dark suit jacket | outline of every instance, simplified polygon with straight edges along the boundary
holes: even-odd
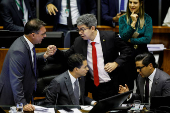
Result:
[[[67,71],[62,74],[54,78],[50,84],[47,90],[46,94],[46,98],[45,103],[49,104],[50,105],[56,105],[54,104],[61,105],[75,105],[75,98],[73,89],[70,77],[68,71]],[[86,103],[86,104],[90,104],[92,101],[93,100],[88,97],[87,97],[84,95],[85,91],[85,81],[84,77],[79,77],[78,80],[79,78],[80,94],[81,94],[80,97],[80,104],[83,105]]]
[[[157,68],[156,67],[156,72],[154,77],[151,90],[150,95],[150,99],[154,96],[170,96],[170,76],[168,74]],[[142,100],[140,101],[144,102],[144,96],[143,98],[144,93],[144,89],[145,79],[143,78],[139,75],[137,81],[138,79],[137,90],[135,94],[133,94],[132,99],[132,100],[137,99]]]
[[[24,105],[30,102],[33,93],[34,87],[35,89],[36,79],[35,74],[33,68],[31,53],[30,49],[26,41],[23,36],[15,40],[14,42],[9,49],[6,55],[3,65],[0,77],[0,105],[14,105],[18,102],[22,102]],[[43,56],[41,55],[42,56],[37,56],[37,62],[42,61],[43,61]]]
[[[97,9],[95,0],[77,0],[77,4],[78,10],[80,15],[88,13],[96,15],[96,13]],[[54,16],[55,19],[54,20],[54,29],[57,29],[57,24],[59,23],[59,19],[61,8],[61,6],[62,0],[48,0],[48,1],[46,6],[51,3],[56,6],[59,12],[55,14],[57,15]]]
[[[24,25],[22,19],[22,17],[19,12],[17,6],[15,2],[15,0],[2,0],[0,6],[0,14],[3,21],[3,23],[4,29],[14,31],[24,31]],[[36,18],[35,17],[35,15],[33,15],[31,9],[30,5],[29,0],[24,0],[26,7],[28,11],[28,19]]]
[[[122,67],[131,55],[131,51],[130,47],[126,45],[126,44],[121,38],[117,37],[116,38],[115,32],[111,31],[99,31],[100,35],[100,39],[103,53],[104,64],[108,63],[109,62],[116,62],[120,65],[113,71],[114,72],[108,73],[112,80],[114,84],[115,92],[118,92],[119,85],[121,84],[125,84],[126,83],[122,83],[122,76],[125,80],[129,76],[123,73],[122,72]],[[83,40],[81,37],[77,37],[75,40],[74,45],[72,45],[70,49],[65,52],[64,52],[57,50],[57,52],[54,56],[54,57],[59,58],[59,56],[61,56],[60,58],[66,58],[72,54],[77,53],[83,54],[86,58],[87,56],[87,40]],[[118,54],[120,51],[120,55]],[[89,88],[92,86],[88,86]],[[58,55],[59,53],[60,55]],[[87,77],[89,77],[88,75]]]
[[[102,11],[101,9],[102,13],[102,21],[103,19],[102,24],[112,26],[113,19],[111,19],[117,15],[118,12],[119,14],[119,0],[101,0],[101,4],[102,8],[101,7]]]

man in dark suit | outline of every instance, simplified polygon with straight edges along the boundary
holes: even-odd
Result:
[[[120,9],[121,3],[122,0],[101,0],[102,18],[102,24],[107,25],[114,27],[115,27],[115,26],[119,20],[120,16],[124,15],[122,14],[124,13],[120,13],[121,7]],[[124,0],[124,2],[122,10],[126,11],[126,8],[128,0]]]
[[[95,101],[94,101],[90,98],[85,96],[85,80],[84,76],[85,76],[89,69],[87,65],[87,61],[85,57],[83,55],[79,54],[72,54],[68,59],[68,68],[69,70],[58,76],[54,78],[48,87],[46,94],[46,98],[45,102],[49,105],[56,105],[54,104],[61,105],[84,105],[85,103],[88,104],[93,104],[94,106]],[[77,79],[78,84],[79,82],[78,89],[81,89],[75,94],[76,85],[75,87],[74,83],[76,82]]]
[[[4,61],[0,77],[0,105],[15,105],[19,102],[23,103],[25,112],[26,111],[33,111],[34,107],[30,104],[28,104],[32,98],[33,97],[33,93],[36,89],[37,77],[38,77],[36,64],[39,63],[44,63],[44,58],[46,58],[50,55],[50,51],[44,53],[46,54],[39,56],[36,57],[35,51],[33,51],[34,47],[35,44],[39,44],[46,35],[45,23],[42,21],[38,19],[34,19],[29,21],[28,21],[26,25],[25,26],[24,35],[16,39],[11,46],[8,51]]]
[[[87,62],[89,69],[89,75],[87,75],[87,82],[86,86],[88,90],[90,87],[93,97],[93,99],[98,101],[99,100],[117,94],[119,84],[122,83],[122,78],[126,79],[129,75],[122,75],[121,72],[121,68],[126,61],[131,55],[131,49],[125,43],[121,38],[117,37],[113,31],[98,31],[96,28],[97,24],[97,20],[94,14],[84,14],[77,19],[77,25],[80,36],[76,38],[74,44],[70,49],[65,52],[63,52],[59,50],[57,50],[55,55],[54,56],[54,57],[59,58],[66,58],[72,54],[77,53],[84,54],[82,55],[87,56]],[[97,66],[95,65],[95,70],[98,70],[98,74],[95,73],[98,77],[95,76],[95,81],[93,76],[94,74],[93,70],[94,72],[93,66],[95,63],[93,63],[92,56],[92,47],[91,42],[96,42],[95,44],[97,52],[96,51],[97,57]],[[52,50],[56,48],[51,46],[46,49]],[[120,56],[119,54],[120,51]]]
[[[51,15],[55,15],[54,18],[55,18],[54,21],[54,30],[57,31],[63,31],[65,33],[69,30],[76,29],[77,25],[76,27],[76,21],[79,16],[83,14],[89,13],[97,15],[96,14],[96,9],[97,11],[96,4],[95,0],[70,0],[71,13],[72,29],[68,28],[67,18],[69,15],[69,11],[70,11],[67,7],[67,0],[48,0],[47,4],[46,6],[49,14]]]
[[[30,4],[29,0],[23,0],[23,2],[21,5],[20,0],[2,0],[0,4],[0,14],[3,21],[3,23],[4,29],[12,31],[20,31],[24,32],[24,26],[28,20],[32,19],[36,17],[32,10],[31,6],[30,8]],[[22,7],[23,5],[23,9]],[[32,5],[32,2],[31,3]]]
[[[137,89],[136,93],[134,93],[128,98],[132,101],[133,100],[141,100],[142,103],[146,103],[150,102],[150,101],[153,96],[170,96],[170,76],[168,74],[157,68],[156,68],[157,66],[155,62],[155,59],[152,53],[143,53],[145,54],[140,54],[136,56],[135,60],[136,64],[137,72],[139,72],[139,75],[137,79],[138,83],[137,85]],[[125,87],[124,88],[121,84],[119,88],[119,93],[121,93],[125,92],[129,90],[127,85],[125,83]],[[147,90],[147,84],[146,79],[147,77],[149,81],[148,84],[148,91]],[[149,93],[149,96],[146,96],[148,95]]]

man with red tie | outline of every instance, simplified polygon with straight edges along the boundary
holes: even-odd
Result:
[[[100,31],[96,29],[97,24],[97,20],[94,14],[84,14],[77,19],[77,25],[80,36],[75,39],[74,45],[72,45],[70,49],[65,52],[57,50],[54,56],[54,57],[59,58],[69,58],[67,57],[74,53],[78,53],[82,54],[87,57],[87,63],[89,68],[89,72],[86,77],[87,77],[86,82],[87,91],[93,92],[92,93],[93,99],[97,101],[111,96],[117,94],[119,84],[125,82],[122,82],[122,78],[126,80],[127,75],[121,74],[121,68],[126,61],[130,57],[131,53],[131,49],[127,46],[121,38],[117,37],[113,31]],[[57,49],[53,46],[50,46],[46,49]],[[119,54],[120,51],[120,56]]]

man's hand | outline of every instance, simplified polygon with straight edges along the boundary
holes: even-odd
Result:
[[[126,13],[117,13],[117,15],[111,19],[113,19],[113,22],[118,22],[120,17]]]
[[[126,83],[125,86],[125,87],[121,85],[119,85],[119,92],[117,93],[123,93],[129,91],[129,89]]]
[[[106,72],[109,72],[110,73],[117,68],[118,64],[119,63],[114,62],[112,63],[107,63],[104,68]]]
[[[57,49],[55,45],[49,45],[47,48],[47,50],[44,55],[44,57],[45,59],[50,56],[54,55],[54,53],[55,53]]]
[[[58,9],[52,4],[48,4],[47,7],[47,9],[50,15],[53,15],[51,14],[56,15],[56,12],[58,12]]]
[[[113,22],[118,22],[120,17],[121,17],[121,13],[117,13],[117,15],[111,19],[113,19]]]
[[[33,105],[29,104],[28,104],[23,107],[23,111],[34,111],[35,109],[35,107]]]

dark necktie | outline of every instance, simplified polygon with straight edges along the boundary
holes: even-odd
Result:
[[[23,3],[22,0],[19,0],[20,3],[20,6],[21,8],[19,8],[19,12],[20,12],[22,18],[25,16],[23,15],[23,11],[22,11],[23,10]],[[21,9],[22,8],[22,9]]]
[[[72,26],[71,11],[70,4],[70,0],[67,0],[67,9],[69,9],[69,17],[67,17],[67,21],[68,29],[72,30],[70,29],[73,29]]]
[[[145,103],[149,103],[149,78],[148,77],[146,78],[145,79],[146,82],[145,83]]]
[[[97,61],[97,54],[95,44],[95,42],[91,42],[92,46],[92,53],[93,67],[93,71],[94,79],[94,83],[97,87],[99,84],[99,78],[98,74]]]
[[[122,10],[124,10],[124,0],[121,0],[120,8],[120,12]]]
[[[75,104],[78,105],[79,105],[79,90],[78,83],[78,79],[76,79],[76,81],[74,83],[74,93],[76,101]]]
[[[33,66],[36,79],[37,81],[36,71],[37,67],[36,62],[36,54],[35,47],[33,47],[32,51],[33,49]],[[36,92],[37,85],[35,82],[35,90]]]

